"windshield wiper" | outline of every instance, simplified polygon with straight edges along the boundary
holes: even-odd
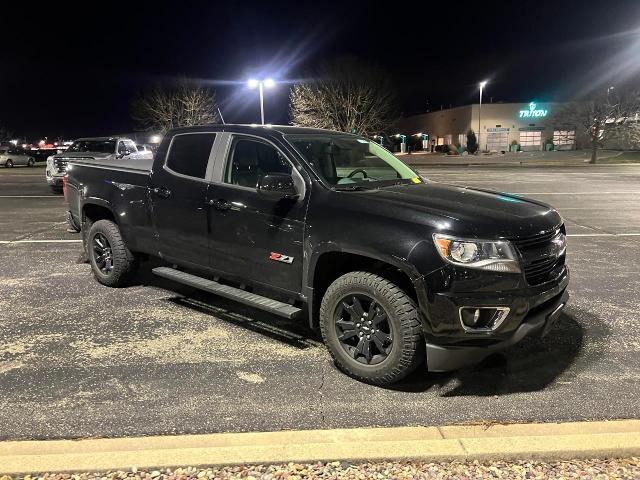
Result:
[[[370,190],[378,188],[379,187],[368,187],[361,185],[351,185],[347,186],[334,186],[333,189],[337,191],[361,191]]]

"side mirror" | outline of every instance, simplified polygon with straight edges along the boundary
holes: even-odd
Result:
[[[267,174],[260,177],[256,187],[258,193],[264,196],[275,199],[295,199],[299,195],[295,187],[292,176],[287,174],[273,173],[275,174]]]

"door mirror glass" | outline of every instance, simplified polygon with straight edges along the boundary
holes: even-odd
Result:
[[[259,178],[256,187],[259,194],[270,197],[270,198],[279,199],[285,198],[294,199],[298,197],[298,193],[295,187],[293,179],[291,175],[287,174],[274,173],[264,175]]]

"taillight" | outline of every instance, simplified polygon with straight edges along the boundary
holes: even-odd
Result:
[[[65,201],[68,201],[68,193],[67,195],[68,189],[67,185],[68,183],[68,174],[65,174],[63,177],[63,192]]]

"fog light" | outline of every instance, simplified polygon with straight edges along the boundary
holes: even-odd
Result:
[[[459,314],[461,323],[465,331],[472,332],[483,332],[496,330],[503,322],[509,314],[510,307],[460,307]]]

